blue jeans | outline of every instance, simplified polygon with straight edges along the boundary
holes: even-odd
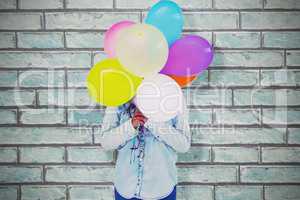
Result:
[[[176,200],[176,185],[170,195],[162,199],[159,200]],[[115,190],[115,200],[140,200],[142,199],[135,198],[127,199],[123,197]]]

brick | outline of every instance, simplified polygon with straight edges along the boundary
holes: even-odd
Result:
[[[98,186],[89,185],[87,186],[69,186],[69,195],[70,193],[69,199],[72,200],[93,200],[98,199],[113,200],[114,198],[113,186],[97,185]]]
[[[82,91],[76,91],[72,89],[68,90],[64,89],[41,89],[39,90],[38,91],[39,101],[39,105],[45,106],[46,105],[65,106],[69,105],[70,106],[86,106],[95,105],[89,101],[91,100],[85,90],[83,93]]]
[[[239,144],[237,145],[244,144],[281,144],[285,143],[285,137],[286,131],[283,127],[282,129],[278,128],[235,128],[237,129],[224,128],[205,128],[191,129],[192,136],[192,142],[200,144],[212,144],[210,145],[219,144]]]
[[[0,32],[0,48],[15,48],[16,46],[16,40],[15,33],[11,32]]]
[[[299,48],[300,46],[300,32],[264,32],[263,35],[263,45],[264,47],[277,48]]]
[[[21,87],[64,87],[65,78],[65,74],[64,71],[60,70],[55,71],[47,70],[48,71],[42,70],[30,70],[26,71],[21,71],[19,75],[19,83]]]
[[[49,109],[45,108],[47,109],[22,109],[20,112],[20,122],[23,124],[65,124],[66,122],[64,109]]]
[[[16,87],[17,85],[17,72],[15,71],[0,71],[0,87]]]
[[[91,64],[91,56],[89,52],[67,52],[57,51],[45,52],[47,51],[41,52],[21,52],[23,51],[17,52],[0,52],[0,68],[29,68],[27,67],[34,68],[65,68],[63,67],[72,68],[89,68]]]
[[[25,163],[59,163],[64,162],[65,157],[64,156],[65,151],[63,147],[22,147],[20,150],[20,162]]]
[[[284,89],[271,90],[271,89],[256,89],[252,90],[234,90],[234,105],[263,105],[284,106],[293,106],[300,105],[300,103],[298,99],[300,98],[300,90]]]
[[[262,187],[258,186],[243,186],[239,185],[235,186],[233,185],[229,185],[227,186],[217,186],[215,192],[216,193],[215,198],[217,200],[261,200],[263,199],[262,194]]]
[[[17,187],[11,186],[0,186],[0,199],[11,200],[17,200],[18,197],[16,196],[18,196],[17,191]]]
[[[68,48],[103,48],[104,46],[103,42],[104,40],[104,33],[102,32],[87,32],[83,33],[79,32],[69,32],[67,33],[66,34],[66,44]]]
[[[191,86],[195,86],[198,87],[203,86],[207,86],[208,84],[208,72],[207,70],[198,75],[196,79],[192,81],[192,82]]]
[[[46,89],[44,90],[38,90],[38,95],[39,99],[38,104],[42,106],[48,106],[46,105],[53,106],[65,106],[67,105],[66,100],[67,102],[67,91],[63,89]]]
[[[89,106],[89,108],[93,108],[96,104],[91,98],[88,92],[88,90],[84,89],[69,89],[67,90],[68,94],[68,106]]]
[[[260,46],[260,33],[258,32],[216,32],[215,35],[215,47],[222,48],[259,48]]]
[[[63,8],[63,1],[61,0],[20,0],[20,8],[23,9],[58,9]]]
[[[216,30],[233,29],[237,29],[239,20],[238,13],[236,12],[199,12],[201,13],[194,12],[184,13],[185,21],[185,29],[196,29],[213,30],[218,29]]]
[[[202,199],[209,200],[213,200],[213,188],[212,186],[198,185],[184,185],[186,186],[181,185],[179,186],[177,186],[177,199],[180,200],[195,200]]]
[[[280,124],[287,125],[294,124],[298,124],[300,123],[299,118],[300,120],[300,110],[298,109],[277,108],[276,108],[274,109],[263,109],[263,117],[262,119],[264,124]]]
[[[178,167],[178,176],[179,182],[191,182],[212,183],[225,183],[236,182],[237,178],[236,176],[237,174],[237,167],[233,166],[225,165],[227,166],[217,165],[207,165],[195,166],[194,165],[190,166]]]
[[[187,102],[188,105],[197,106],[204,106],[223,105],[232,105],[231,100],[232,97],[231,90],[216,89],[210,90],[198,88],[194,89],[192,89],[184,90],[184,95],[186,96]]]
[[[93,58],[93,63],[95,64],[101,61],[102,61],[102,60],[107,58],[107,56],[104,52],[100,51],[102,52],[95,52]]]
[[[292,185],[274,185],[272,186],[265,186],[265,200],[296,200],[300,199],[300,186]]]
[[[210,162],[210,148],[208,147],[191,147],[189,151],[187,153],[181,154],[179,152],[178,157],[178,162]]]
[[[107,29],[113,24],[122,20],[130,20],[135,22],[139,22],[139,13],[113,12],[58,12],[54,12],[52,13],[46,13],[46,29]]]
[[[46,185],[23,185],[21,191],[22,189],[22,200],[38,200],[42,199],[53,200],[66,200],[66,186]]]
[[[64,37],[62,32],[20,32],[22,33],[18,33],[18,47],[21,48],[63,48],[64,46]]]
[[[103,148],[99,147],[69,147],[67,148],[68,154],[68,162],[79,163],[96,163],[109,162],[113,162],[113,152],[111,151],[104,151]]]
[[[113,8],[113,0],[87,0],[83,1],[79,0],[66,0],[66,6],[67,8],[90,9],[90,8],[93,9],[97,8],[100,9],[109,8]]]
[[[128,0],[117,0],[117,8],[120,8],[125,9],[123,8],[130,9],[128,8],[135,9],[147,9],[154,5],[158,0],[153,1],[139,0],[132,1]],[[192,0],[190,1],[178,0],[173,1],[175,2],[183,9],[196,9],[211,8],[212,6],[211,0]]]
[[[258,0],[246,0],[242,1],[236,0],[215,0],[214,5],[215,3],[215,8],[220,9],[249,9],[262,8],[262,1]]]
[[[243,163],[258,162],[259,160],[259,152],[258,148],[254,147],[214,147],[213,150],[213,154],[214,162],[234,163]]]
[[[189,114],[189,123],[192,124],[211,124],[212,122],[212,111],[207,109],[190,109]]]
[[[17,122],[17,112],[16,110],[8,109],[0,109],[0,124],[16,124]]]
[[[298,128],[289,128],[288,131],[288,143],[291,144],[300,144],[300,129]]]
[[[297,0],[287,0],[283,1],[279,0],[266,0],[265,3],[265,9],[299,9],[300,7],[300,2]]]
[[[99,110],[85,109],[69,109],[68,112],[68,123],[71,124],[75,124],[83,126],[88,125],[92,126],[97,126],[101,124],[104,116],[104,111],[102,110],[97,109]]]
[[[32,90],[3,90],[1,91],[0,92],[0,106],[30,106],[35,104],[35,92]]]
[[[300,19],[300,12],[241,12],[241,28],[244,29],[294,29],[298,29],[300,28],[300,24],[298,23]]]
[[[114,168],[110,166],[71,166],[67,165],[69,166],[46,166],[46,181],[49,182],[77,182],[81,183],[92,182],[110,182],[113,180],[114,174]]]
[[[232,51],[234,50],[228,50],[226,51],[217,51],[215,54],[213,62],[210,66],[219,66],[224,67],[228,66],[233,67],[282,67],[284,64],[284,55],[282,51],[276,51],[258,50],[236,51],[238,50]]]
[[[41,182],[42,180],[42,167],[38,166],[0,166],[0,183],[16,183]]]
[[[38,127],[40,128],[34,127],[33,128],[25,127],[20,128],[14,127],[0,127],[0,144],[9,144],[13,145],[22,144],[32,144],[30,145],[39,144],[92,144],[92,133],[90,129],[84,128],[73,128],[67,127],[69,128],[47,127]]]
[[[16,4],[17,6],[16,0],[2,0],[0,3],[0,10],[5,9],[16,9]]]
[[[209,83],[213,86],[221,86],[225,87],[236,86],[253,86],[258,85],[259,81],[259,76],[258,71],[250,70],[214,70],[210,71],[210,81]]]
[[[240,169],[241,177],[241,182],[244,183],[299,183],[300,181],[300,173],[299,175],[300,167],[298,166],[241,166],[241,171]]]
[[[283,162],[287,163],[292,162],[300,162],[300,148],[294,147],[265,147],[263,148],[262,149],[262,162],[268,163],[277,162]]]
[[[13,163],[17,162],[17,148],[13,147],[0,147],[0,163]]]
[[[288,51],[287,54],[287,66],[292,66],[290,67],[296,66],[300,66],[300,51]]]
[[[261,71],[261,85],[264,86],[300,86],[300,71],[298,70],[288,70],[284,69],[282,70],[265,70]]]
[[[212,32],[202,31],[195,31],[197,32],[193,31],[191,32],[189,31],[183,31],[182,35],[184,36],[187,35],[196,35],[201,37],[205,39],[212,45],[213,41],[212,43],[212,34],[213,36]]]
[[[67,73],[68,87],[86,87],[86,79],[88,75],[89,71],[87,70],[75,70],[77,71],[73,70],[75,71],[68,71]]]
[[[219,124],[229,124],[244,125],[259,124],[260,122],[260,111],[257,109],[218,109],[220,110],[215,110],[216,119],[216,123]]]
[[[0,13],[0,30],[18,30],[16,29],[25,30],[31,29],[38,30],[42,28],[41,22],[42,16],[42,14],[38,13]]]

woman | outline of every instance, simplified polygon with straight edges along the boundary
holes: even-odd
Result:
[[[107,107],[101,131],[101,144],[105,150],[118,150],[118,156],[116,164],[116,175],[114,183],[115,187],[115,200],[124,200],[128,199],[135,200],[142,199],[176,200],[176,190],[177,178],[176,165],[177,156],[176,152],[187,152],[190,146],[190,133],[186,108],[185,107],[183,113],[166,122],[153,122],[142,115],[133,103],[130,102],[118,107]]]

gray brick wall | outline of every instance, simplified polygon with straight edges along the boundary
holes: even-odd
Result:
[[[192,86],[184,90],[188,98],[193,147],[187,154],[179,155],[178,166],[180,184],[177,197],[182,200],[300,200],[300,194],[300,15],[300,0],[176,0],[184,8],[185,22],[185,33],[191,33],[203,36],[214,44],[216,52],[212,66],[195,81]],[[94,103],[89,99],[85,86],[85,78],[90,67],[96,62],[104,58],[103,47],[103,34],[108,27],[115,22],[126,19],[140,22],[145,16],[149,7],[158,1],[134,0],[0,0],[0,200],[52,200],[56,199],[79,200],[113,199],[112,186],[116,156],[115,152],[104,152],[99,143],[99,136],[97,132],[101,125],[104,108]]]

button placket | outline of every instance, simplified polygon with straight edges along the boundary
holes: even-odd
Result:
[[[143,163],[145,147],[145,143],[143,134],[142,132],[139,136],[140,142],[139,152],[138,157],[139,158],[138,161],[138,182],[136,187],[135,196],[138,197],[140,196],[142,184],[143,170],[144,166],[143,168]]]

